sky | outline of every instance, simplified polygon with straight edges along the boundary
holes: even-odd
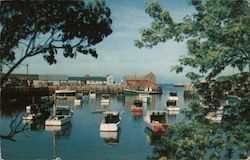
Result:
[[[70,76],[83,76],[88,74],[92,76],[103,76],[110,74],[114,76],[116,82],[120,82],[125,74],[133,75],[135,74],[140,75],[144,75],[152,71],[156,76],[158,83],[184,83],[189,81],[185,77],[185,73],[177,74],[170,71],[172,65],[178,64],[178,56],[187,54],[187,48],[185,43],[180,43],[169,41],[163,44],[159,44],[155,47],[151,49],[142,48],[144,49],[135,48],[133,41],[140,38],[139,30],[140,28],[149,26],[152,20],[145,12],[145,5],[147,1],[141,0],[106,0],[106,4],[111,10],[111,17],[113,21],[112,26],[113,33],[96,46],[98,56],[97,60],[89,55],[79,55],[74,59],[66,59],[61,55],[56,55],[57,63],[53,65],[49,65],[43,58],[41,54],[27,59],[12,73],[26,73],[26,64],[29,64],[29,74],[64,74]],[[185,15],[191,15],[194,11],[192,6],[188,5],[187,0],[160,0],[159,2],[164,9],[168,10],[175,21],[180,22]]]

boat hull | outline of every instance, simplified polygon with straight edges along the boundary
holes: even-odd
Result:
[[[180,111],[180,108],[178,107],[169,107],[166,109],[170,112],[171,111]]]
[[[74,101],[74,105],[76,106],[77,105],[81,105],[81,100],[77,100],[79,99],[75,100]]]
[[[53,116],[55,117],[51,117],[46,120],[45,123],[46,126],[60,126],[70,122],[71,120],[71,116],[64,116],[63,118],[59,118],[59,116]]]
[[[142,110],[143,112],[142,107],[138,107],[132,106],[132,112],[142,112]]]
[[[101,104],[109,104],[111,102],[107,99],[102,99],[101,102]]]
[[[119,130],[119,126],[120,122],[116,123],[106,123],[102,122],[100,126],[100,131],[103,132],[117,132]]]
[[[143,91],[133,90],[127,89],[123,89],[123,93],[126,95],[131,95],[146,94],[162,94],[162,91]]]
[[[96,94],[89,94],[90,99],[95,99],[96,98]]]

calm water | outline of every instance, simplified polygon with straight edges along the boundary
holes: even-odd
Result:
[[[29,129],[14,136],[15,141],[5,140],[1,140],[1,155],[3,159],[10,160],[48,159],[54,159],[55,157],[59,157],[64,160],[79,159],[101,159],[105,160],[116,159],[122,160],[129,159],[144,159],[148,156],[152,156],[153,147],[158,144],[156,139],[149,136],[145,130],[147,126],[143,120],[146,110],[165,109],[166,101],[166,96],[169,91],[178,91],[180,109],[187,107],[187,101],[184,101],[183,94],[183,88],[176,88],[172,85],[164,84],[160,84],[163,90],[163,94],[153,96],[151,103],[144,106],[143,115],[132,115],[131,110],[131,106],[135,97],[133,96],[119,97],[115,96],[111,97],[111,102],[109,106],[101,106],[100,101],[101,97],[97,95],[97,98],[84,103],[78,107],[73,107],[74,114],[71,123],[62,127],[52,128],[44,127],[44,122],[36,123],[29,125]],[[99,126],[103,118],[103,114],[94,114],[90,111],[97,109],[102,109],[105,108],[117,111],[123,111],[121,115],[121,131],[116,135],[104,135],[99,132]],[[14,111],[10,113],[1,115],[1,134],[6,134],[10,130],[9,126],[11,121],[15,118],[18,111]],[[169,122],[172,123],[182,120],[183,116],[181,113],[176,116],[169,116]],[[73,105],[73,100],[59,102],[62,104],[69,105]],[[116,137],[111,140],[106,138],[108,136]],[[20,108],[24,108],[24,106],[20,106]],[[3,109],[6,106],[2,106]]]

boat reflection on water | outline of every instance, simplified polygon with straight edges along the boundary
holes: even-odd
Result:
[[[172,110],[170,111],[169,109],[168,114],[170,116],[175,116],[179,114],[181,112],[178,110]]]
[[[56,144],[57,140],[64,139],[69,139],[71,132],[72,128],[72,124],[71,123],[67,123],[67,124],[60,126],[45,126],[45,130],[53,133],[53,158],[51,159],[56,160],[61,160],[61,158],[58,154],[56,148]]]
[[[141,112],[132,112],[132,117],[134,122],[141,122],[143,119],[143,113]]]
[[[45,130],[50,132],[54,132],[55,134],[56,139],[68,139],[70,136],[72,128],[72,124],[71,123],[67,123],[67,124],[60,126],[45,126]]]
[[[45,127],[45,121],[41,119],[42,120],[33,120],[31,124],[30,123],[31,129],[31,130],[36,131],[44,131]]]
[[[161,142],[162,134],[163,133],[159,132],[156,133],[151,130],[153,129],[151,129],[148,127],[146,127],[144,131],[146,134],[146,142],[151,146],[159,146],[163,145],[162,140]]]
[[[168,114],[168,122],[171,124],[175,124],[177,120],[177,114]]]
[[[102,138],[105,144],[112,145],[117,145],[119,144],[119,140],[120,130],[117,132],[100,132],[100,138]]]

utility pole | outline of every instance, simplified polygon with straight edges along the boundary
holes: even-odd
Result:
[[[28,66],[30,65],[26,64],[26,77],[28,81]]]

